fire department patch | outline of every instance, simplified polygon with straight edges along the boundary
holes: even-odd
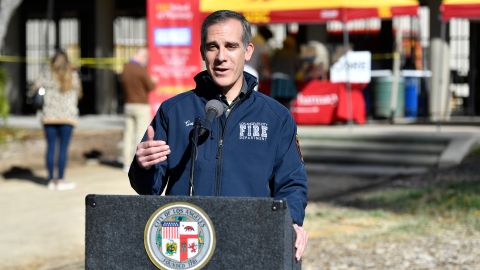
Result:
[[[171,270],[184,269],[188,270],[199,269],[205,266],[209,261],[215,249],[215,234],[213,225],[207,214],[199,207],[189,203],[183,202],[174,202],[161,207],[151,216],[146,225],[144,235],[144,243],[146,251],[151,261],[157,268]]]

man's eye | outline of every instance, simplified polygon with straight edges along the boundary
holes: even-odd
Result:
[[[209,51],[214,50],[218,47],[214,45],[208,45],[207,48],[207,50],[211,50]]]

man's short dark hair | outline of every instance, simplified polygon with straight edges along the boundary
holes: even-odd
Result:
[[[219,23],[227,21],[229,19],[234,19],[239,20],[241,24],[243,29],[242,37],[242,41],[245,49],[250,42],[252,37],[250,24],[243,15],[234,11],[228,10],[220,10],[212,13],[206,17],[202,24],[201,33],[201,50],[202,56],[204,55],[206,48],[207,30],[209,26]]]

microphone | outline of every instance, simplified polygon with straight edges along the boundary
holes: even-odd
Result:
[[[213,120],[219,117],[223,114],[224,110],[224,108],[223,104],[219,101],[215,99],[213,99],[208,101],[205,107],[206,116],[205,118],[204,125],[202,125],[200,133],[203,134],[206,132],[210,132]]]
[[[194,196],[194,181],[195,163],[197,155],[198,150],[197,149],[200,138],[200,144],[203,137],[203,141],[207,138],[210,131],[211,125],[214,119],[220,117],[224,111],[224,107],[222,103],[217,100],[213,99],[208,101],[205,107],[206,116],[204,121],[202,122],[198,117],[195,119],[193,133],[191,133],[191,141],[192,145],[191,150],[191,161],[190,174],[190,196]]]

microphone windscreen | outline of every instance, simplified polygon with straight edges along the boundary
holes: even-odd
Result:
[[[215,99],[213,99],[208,101],[205,107],[205,112],[207,112],[211,110],[214,110],[216,113],[215,118],[216,118],[220,117],[223,113],[224,112],[224,108],[223,104],[219,101]]]

